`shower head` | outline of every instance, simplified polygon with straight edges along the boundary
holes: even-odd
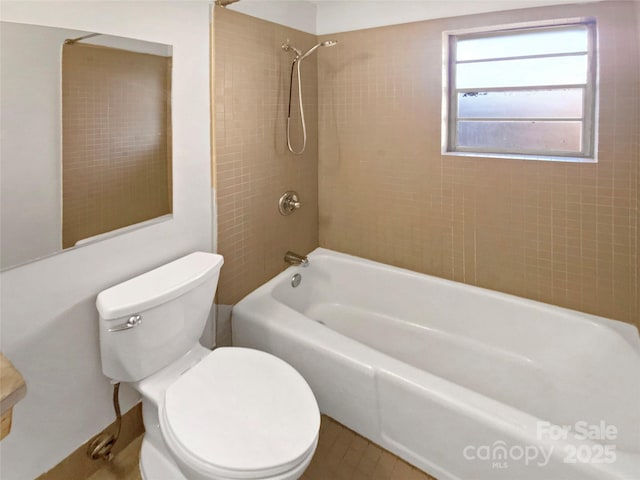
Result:
[[[331,47],[337,44],[337,41],[333,40],[328,40],[320,43],[312,47],[303,54],[298,57],[297,60],[299,62],[301,61],[312,53],[317,49],[320,47]]]

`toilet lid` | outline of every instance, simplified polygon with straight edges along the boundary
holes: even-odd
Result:
[[[257,350],[233,347],[217,349],[177,379],[166,391],[164,408],[160,421],[167,445],[186,465],[205,475],[218,475],[230,478],[245,478],[276,475],[291,469],[303,461],[315,447],[320,425],[320,415],[314,395],[303,377],[292,367],[277,357]]]

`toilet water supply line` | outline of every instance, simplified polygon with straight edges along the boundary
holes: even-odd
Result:
[[[114,434],[104,431],[92,438],[90,442],[86,454],[93,460],[103,459],[109,461],[113,460],[113,455],[112,450],[120,435],[122,424],[122,417],[119,402],[119,391],[120,383],[113,383],[113,404],[116,417],[116,430]]]

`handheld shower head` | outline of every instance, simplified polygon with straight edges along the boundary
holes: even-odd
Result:
[[[311,54],[320,47],[331,47],[337,44],[337,41],[333,40],[328,40],[320,43],[312,47],[304,53],[297,58],[298,63]]]
[[[312,47],[304,53],[292,46],[288,39],[282,46],[283,51],[294,51],[296,56],[291,65],[291,75],[289,93],[289,103],[287,119],[287,144],[288,148],[293,154],[298,155],[302,154],[306,147],[307,139],[306,124],[304,114],[304,109],[302,95],[301,68],[301,61],[311,54],[320,47],[330,47],[336,45],[338,41],[332,40],[324,41]],[[297,69],[298,99],[300,116],[302,131],[302,148],[299,150],[295,150],[291,142],[290,126],[291,120],[291,111],[293,87],[294,73]]]

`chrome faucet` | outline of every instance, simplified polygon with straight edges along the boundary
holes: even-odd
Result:
[[[301,265],[302,267],[306,267],[310,264],[307,256],[300,255],[289,250],[284,257],[285,262],[291,265]]]

